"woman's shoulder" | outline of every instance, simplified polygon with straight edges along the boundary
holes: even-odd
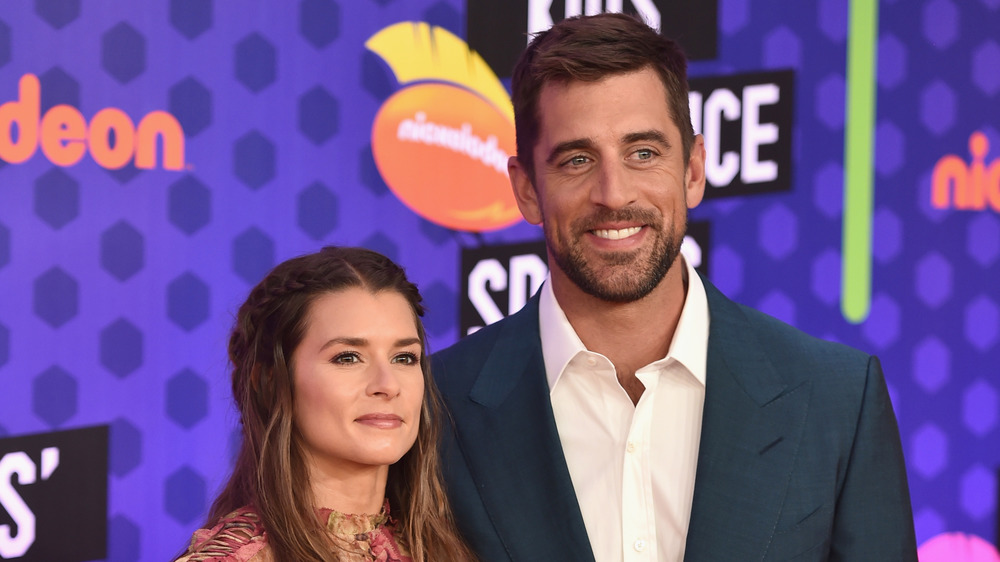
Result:
[[[256,511],[249,507],[244,507],[224,516],[212,528],[203,528],[195,531],[187,551],[177,562],[269,562],[266,535]]]

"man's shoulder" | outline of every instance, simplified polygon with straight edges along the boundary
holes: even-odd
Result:
[[[495,343],[505,323],[509,321],[509,317],[503,319],[463,336],[457,341],[451,345],[434,353],[431,358],[437,361],[449,361],[460,359],[470,352],[492,347]]]
[[[481,358],[489,350],[493,348],[505,324],[510,318],[505,318],[493,324],[484,327],[471,334],[466,335],[448,347],[432,354],[432,360],[435,364],[446,363],[464,362]]]
[[[498,353],[507,360],[538,342],[537,297],[518,312],[465,336],[450,346],[431,355],[433,375],[441,389],[447,393],[448,389],[456,385],[463,387],[470,385],[474,378],[470,374],[481,372],[488,361],[495,356],[494,351],[500,348]]]
[[[528,302],[524,308],[513,314],[463,337],[450,346],[432,354],[432,360],[436,363],[448,363],[480,360],[484,361],[486,356],[497,344],[501,339],[512,340],[510,339],[530,338],[532,333],[537,336],[537,320],[538,310],[536,297]]]
[[[736,311],[745,320],[753,336],[763,350],[779,364],[806,369],[817,369],[828,372],[832,369],[842,369],[850,371],[865,369],[872,358],[870,354],[841,343],[819,338],[766,313],[731,300],[717,293],[727,304],[719,306],[718,299],[710,299],[710,311],[714,317],[717,311],[712,308],[713,300],[717,308],[725,310],[728,315]]]

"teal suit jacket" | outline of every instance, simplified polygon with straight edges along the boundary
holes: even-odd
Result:
[[[685,556],[686,561],[722,561],[781,560],[916,561],[915,537],[905,469],[896,422],[878,359],[859,351],[811,337],[771,317],[731,301],[706,281],[710,317],[705,404],[694,495]],[[433,371],[451,418],[446,420],[442,448],[445,478],[459,528],[483,561],[554,561],[581,562],[594,560],[560,443],[552,411],[541,352],[537,295],[518,313],[465,338],[433,357]]]

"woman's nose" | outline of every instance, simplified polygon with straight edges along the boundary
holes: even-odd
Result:
[[[398,395],[400,391],[400,385],[397,376],[390,363],[383,361],[372,366],[372,376],[369,382],[368,391],[368,395],[383,395],[388,398],[392,398]]]

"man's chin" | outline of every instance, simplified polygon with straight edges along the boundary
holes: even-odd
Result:
[[[620,268],[618,267],[633,268],[649,262],[649,255],[653,250],[644,246],[625,250],[619,250],[596,248],[592,247],[588,249],[585,262],[596,266],[596,269],[603,270],[610,268]]]
[[[634,263],[630,264],[606,267],[596,271],[592,270],[586,273],[581,272],[577,275],[570,275],[571,279],[586,293],[603,301],[615,303],[625,303],[637,301],[648,295],[659,283],[663,278],[655,279],[651,271],[638,269]]]

